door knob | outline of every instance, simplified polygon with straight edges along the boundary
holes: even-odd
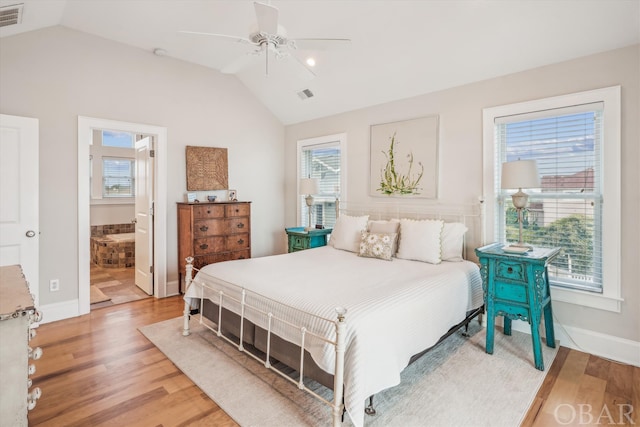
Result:
[[[35,231],[31,230],[29,230],[25,233],[27,237],[31,238],[35,236],[36,235]]]

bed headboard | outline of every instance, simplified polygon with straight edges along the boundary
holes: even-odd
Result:
[[[463,255],[465,259],[476,260],[474,249],[485,244],[484,225],[483,217],[484,205],[482,200],[475,204],[440,204],[420,205],[403,202],[393,203],[361,204],[344,201],[336,200],[336,216],[345,215],[354,216],[369,215],[369,220],[387,220],[395,218],[424,219],[440,219],[446,222],[459,222],[464,224],[468,229],[465,235]]]

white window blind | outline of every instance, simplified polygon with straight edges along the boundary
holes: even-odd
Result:
[[[529,205],[524,215],[523,240],[535,246],[563,248],[561,254],[553,263],[549,271],[551,282],[555,285],[597,292],[602,292],[603,251],[602,246],[602,185],[603,103],[594,103],[496,118],[495,123],[495,159],[494,184],[497,197],[496,238],[503,242],[518,242],[517,215],[510,196],[514,191],[500,189],[500,165],[506,161],[536,159],[542,188],[524,190],[529,196]]]
[[[319,183],[319,194],[314,195],[314,203],[312,207],[312,222],[323,225],[328,228],[334,226],[336,219],[336,213],[335,200],[340,191],[341,181],[341,152],[340,141],[302,146],[300,150],[300,174],[299,178],[317,178]],[[304,196],[300,195],[299,199],[301,216],[300,223],[304,226],[308,226],[307,207]]]
[[[102,169],[103,187],[103,197],[134,197],[134,192],[135,160],[131,159],[103,157],[102,161],[103,171]]]

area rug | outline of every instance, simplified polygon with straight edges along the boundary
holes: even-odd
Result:
[[[111,298],[104,294],[97,286],[91,285],[90,288],[90,303],[93,304],[107,301],[111,300]]]
[[[534,369],[531,336],[513,330],[513,336],[506,336],[496,331],[494,355],[485,354],[485,330],[473,321],[469,338],[456,333],[403,371],[401,384],[377,394],[374,401],[377,415],[365,417],[365,426],[518,426],[523,419],[557,353],[557,349],[542,346],[546,371]],[[322,426],[331,424],[331,412],[329,407],[308,395],[261,364],[220,339],[199,323],[194,315],[190,322],[191,336],[182,337],[182,317],[139,328],[141,332],[199,387],[241,426]],[[351,425],[347,416],[343,425]]]

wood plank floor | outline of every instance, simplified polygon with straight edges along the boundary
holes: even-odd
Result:
[[[152,344],[136,328],[181,315],[183,305],[180,296],[165,299],[146,298],[142,300],[93,310],[90,314],[67,320],[41,325],[36,336],[30,345],[43,347],[44,356],[34,363],[37,369],[32,382],[42,389],[43,395],[34,410],[29,413],[29,426],[185,426],[189,425],[212,426],[237,426],[225,413],[185,376]]]
[[[35,362],[38,371],[33,375],[34,385],[42,389],[43,395],[34,410],[29,413],[29,426],[233,426],[238,425],[186,377],[152,344],[136,328],[181,315],[183,305],[180,296],[160,300],[153,298],[98,309],[85,316],[42,325],[30,345],[43,347],[43,358]],[[522,425],[538,427],[569,425],[640,425],[640,368],[620,364],[581,352],[561,347],[557,356]]]

